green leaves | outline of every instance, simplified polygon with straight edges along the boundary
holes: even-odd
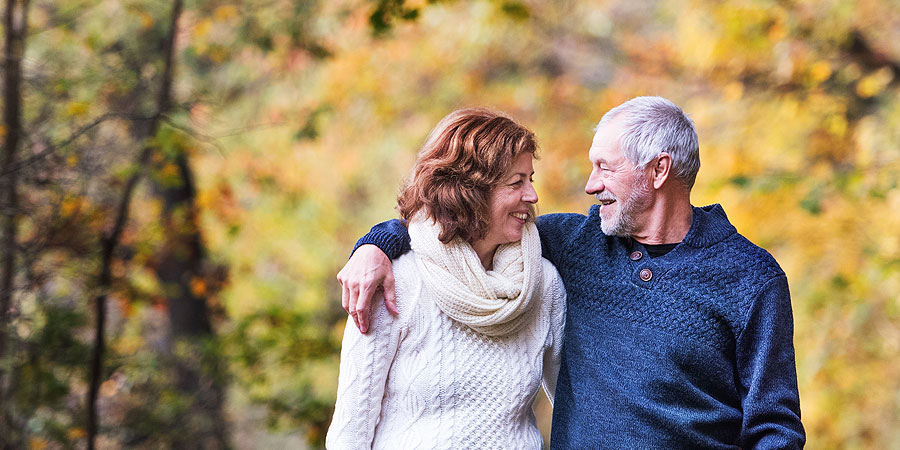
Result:
[[[419,17],[420,11],[418,8],[407,8],[405,0],[372,0],[375,4],[375,8],[369,17],[369,23],[372,29],[372,33],[377,37],[384,36],[394,25],[395,20],[413,21]]]

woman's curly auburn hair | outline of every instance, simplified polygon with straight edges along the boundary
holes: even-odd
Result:
[[[439,236],[441,242],[448,243],[457,237],[471,243],[485,237],[490,225],[490,200],[492,191],[509,171],[516,157],[526,151],[536,156],[537,142],[532,132],[502,113],[480,108],[468,108],[454,111],[443,118],[430,133],[418,155],[412,176],[399,195],[397,208],[402,219],[410,220],[421,210],[443,230]]]

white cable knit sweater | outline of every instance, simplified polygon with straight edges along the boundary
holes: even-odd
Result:
[[[369,334],[361,335],[352,322],[348,322],[343,338],[337,402],[326,440],[327,449],[540,449],[543,444],[531,407],[543,378],[545,391],[552,396],[558,373],[565,313],[565,291],[556,269],[543,258],[543,291],[525,326],[517,333],[503,337],[489,337],[478,333],[443,314],[422,281],[414,252],[408,252],[393,262],[399,317],[392,317],[381,304],[373,308]]]

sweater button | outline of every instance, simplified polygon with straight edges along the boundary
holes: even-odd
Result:
[[[652,273],[650,269],[645,268],[641,270],[639,275],[641,280],[646,281],[644,282],[650,281],[652,277]]]
[[[635,251],[630,254],[630,258],[632,261],[636,261],[641,259],[643,255],[642,252],[638,251]]]

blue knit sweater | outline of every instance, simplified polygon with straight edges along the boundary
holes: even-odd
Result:
[[[567,290],[567,315],[562,362],[556,390],[551,437],[551,448],[770,449],[803,447],[805,435],[800,416],[793,343],[793,322],[786,276],[771,255],[736,232],[719,204],[693,209],[692,226],[681,244],[663,256],[650,259],[644,246],[630,239],[603,235],[596,205],[587,214],[550,214],[537,218],[545,257],[556,265]],[[398,220],[381,223],[356,244],[376,243],[392,259],[409,250],[408,235]]]

